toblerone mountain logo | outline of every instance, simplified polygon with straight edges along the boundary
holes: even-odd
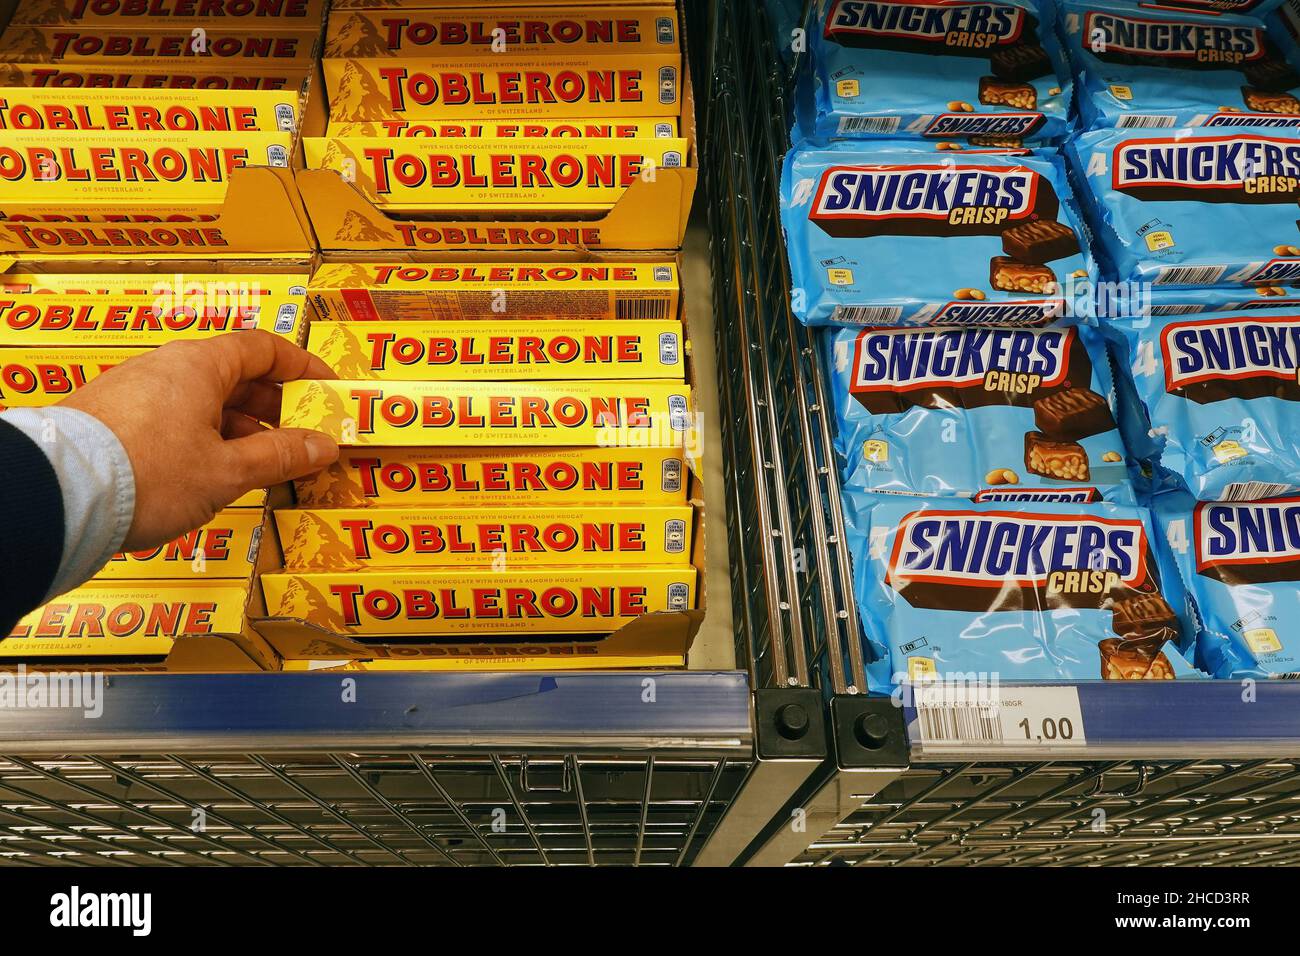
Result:
[[[909,513],[900,521],[886,569],[886,581],[914,606],[963,610],[1019,610],[1052,605],[1099,609],[1120,592],[1151,588],[1148,572],[1148,546],[1142,521],[1082,516],[991,511],[926,510]]]
[[[1189,138],[1167,137],[1124,141],[1114,148],[1112,180],[1113,188],[1142,200],[1247,203],[1288,203],[1300,196],[1300,141],[1246,134],[1216,138]]]
[[[1088,11],[1084,19],[1083,36],[1088,49],[1101,59],[1122,54],[1176,61],[1168,65],[1182,67],[1195,66],[1231,68],[1262,59],[1268,54],[1262,28],[1247,25],[1203,23],[1195,21],[1174,21],[1125,16],[1106,11]]]
[[[809,220],[831,236],[842,238],[881,235],[929,235],[933,236],[998,235],[1012,225],[1035,217],[1054,221],[1060,205],[1050,182],[1026,167],[920,164],[916,165],[834,165],[822,172],[809,213]]]
[[[1300,402],[1300,316],[1269,316],[1251,315],[1239,318],[1223,318],[1171,323],[1161,331],[1161,349],[1165,356],[1165,383],[1167,392],[1182,395],[1192,401],[1203,403],[1232,398],[1254,398],[1271,397]]]

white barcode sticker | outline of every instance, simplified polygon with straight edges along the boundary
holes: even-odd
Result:
[[[1153,283],[1157,286],[1170,285],[1211,285],[1219,282],[1226,271],[1226,267],[1222,266],[1206,265],[1208,266],[1170,266],[1161,268]]]
[[[1259,481],[1233,482],[1225,486],[1220,500],[1232,502],[1251,501],[1262,499],[1281,496],[1290,492],[1292,486],[1284,483],[1271,483]]]
[[[900,117],[895,116],[873,117],[858,117],[846,116],[841,118],[838,131],[841,134],[889,134],[897,132],[900,122]]]
[[[1133,114],[1122,116],[1116,123],[1116,128],[1173,128],[1176,123],[1176,116]]]
[[[899,306],[836,306],[831,321],[844,324],[869,324],[894,323],[901,319],[904,310]]]
[[[979,694],[967,687],[962,694],[955,695],[941,684],[912,686],[917,713],[917,724],[922,748],[926,751],[976,749],[980,748],[1050,750],[1065,748],[1074,749],[1086,746],[1086,737],[1077,688],[1070,686],[1049,686],[983,688]]]

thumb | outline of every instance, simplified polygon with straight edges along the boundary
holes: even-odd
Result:
[[[232,460],[230,473],[246,488],[264,487],[304,476],[316,472],[337,460],[339,453],[338,445],[330,436],[314,430],[294,428],[275,428],[226,442],[225,446]]]

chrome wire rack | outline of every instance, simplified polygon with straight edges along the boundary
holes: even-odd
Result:
[[[1250,761],[1101,762],[977,763],[915,767],[874,795],[839,824],[818,838],[796,861],[802,865],[1013,866],[1176,866],[1295,865],[1300,862],[1300,763],[1263,759]]]
[[[511,865],[680,865],[689,863],[736,793],[746,762],[715,758],[495,754],[476,756],[397,751],[370,753],[175,754],[24,759],[11,756],[0,761],[0,861],[101,865],[415,865],[448,866]]]
[[[693,863],[705,847],[716,862],[728,862],[745,847],[743,830],[724,831],[720,824],[751,778],[754,751],[749,684],[741,672],[561,674],[117,675],[107,678],[100,713],[53,707],[0,709],[0,864],[169,865],[680,865]]]

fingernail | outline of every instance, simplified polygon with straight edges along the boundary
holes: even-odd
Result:
[[[307,451],[308,463],[313,466],[324,464],[335,459],[337,455],[337,445],[329,436],[319,433],[308,434],[304,439]]]

